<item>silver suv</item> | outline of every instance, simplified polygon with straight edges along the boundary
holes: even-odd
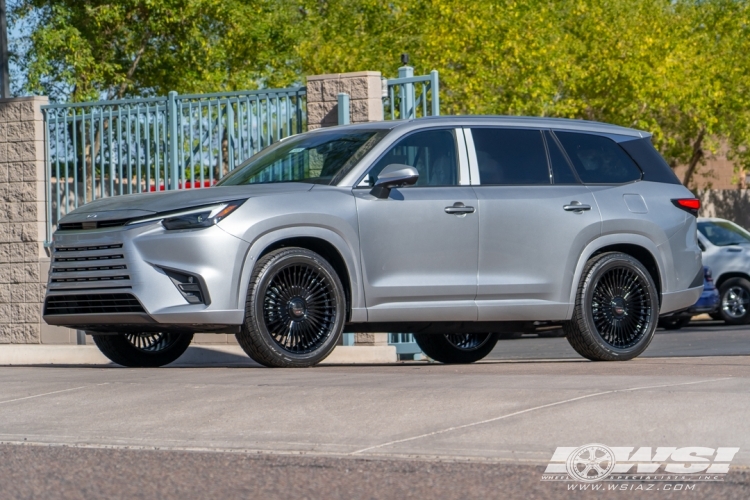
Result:
[[[302,367],[317,364],[331,352],[343,332],[412,332],[426,355],[448,364],[478,361],[493,349],[498,335],[541,324],[562,325],[575,351],[592,360],[628,360],[642,353],[652,340],[659,315],[687,308],[699,298],[703,284],[701,254],[696,238],[697,199],[681,184],[650,143],[649,133],[605,124],[571,120],[501,117],[441,117],[398,122],[369,123],[316,130],[286,139],[253,156],[212,188],[114,197],[95,201],[60,219],[55,235],[43,318],[50,324],[86,330],[110,360],[126,366],[158,366],[177,360],[197,332],[233,333],[249,356],[265,366]]]

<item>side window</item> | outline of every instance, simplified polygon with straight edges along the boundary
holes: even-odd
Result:
[[[618,144],[606,137],[591,134],[568,132],[556,132],[555,134],[563,145],[581,180],[585,183],[617,184],[631,182],[640,179],[642,175],[640,170],[633,161]]]
[[[544,145],[540,130],[493,128],[472,128],[471,130],[476,152],[481,185],[529,185],[550,184],[550,174]]]
[[[548,148],[554,184],[579,184],[579,182],[572,170],[559,145],[549,131],[545,131],[544,134]]]
[[[415,186],[451,186],[458,185],[458,167],[455,135],[453,130],[428,130],[411,134],[397,142],[370,170],[365,180],[369,186],[373,186],[378,174],[387,166],[391,164],[405,164],[416,168],[419,173],[419,178]]]

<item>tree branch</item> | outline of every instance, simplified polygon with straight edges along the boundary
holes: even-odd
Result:
[[[688,188],[698,164],[704,156],[704,151],[702,147],[702,142],[704,138],[706,131],[705,127],[700,130],[700,131],[696,139],[693,144],[693,152],[683,179],[683,184]]]
[[[124,96],[127,86],[133,75],[146,49],[151,37],[150,31],[146,33],[140,47],[136,53],[136,55],[127,72],[125,78],[120,85],[116,95],[119,100]],[[110,95],[109,100],[116,96]]]

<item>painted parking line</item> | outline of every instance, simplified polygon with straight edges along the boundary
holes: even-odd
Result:
[[[354,451],[350,455],[356,455],[365,453],[369,451],[393,445],[425,438],[454,431],[490,423],[539,410],[557,406],[595,397],[611,394],[661,388],[701,384],[729,380],[734,377],[726,377],[724,378],[704,380],[671,384],[665,384],[622,389],[617,389],[589,394],[533,407],[488,419],[443,429],[410,437],[388,442]]]
[[[34,395],[2,401],[0,401],[0,404],[10,403],[20,401],[52,395],[57,394],[74,391],[97,386],[107,385],[110,383],[102,383],[100,384],[88,385],[55,391]]]

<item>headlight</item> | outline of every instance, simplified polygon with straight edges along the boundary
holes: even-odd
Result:
[[[162,214],[157,216],[141,219],[134,220],[128,223],[128,225],[156,221],[161,221],[163,226],[168,230],[193,229],[209,227],[216,224],[237,209],[246,200],[238,200],[236,201],[224,202],[212,205],[198,207],[182,211]]]

